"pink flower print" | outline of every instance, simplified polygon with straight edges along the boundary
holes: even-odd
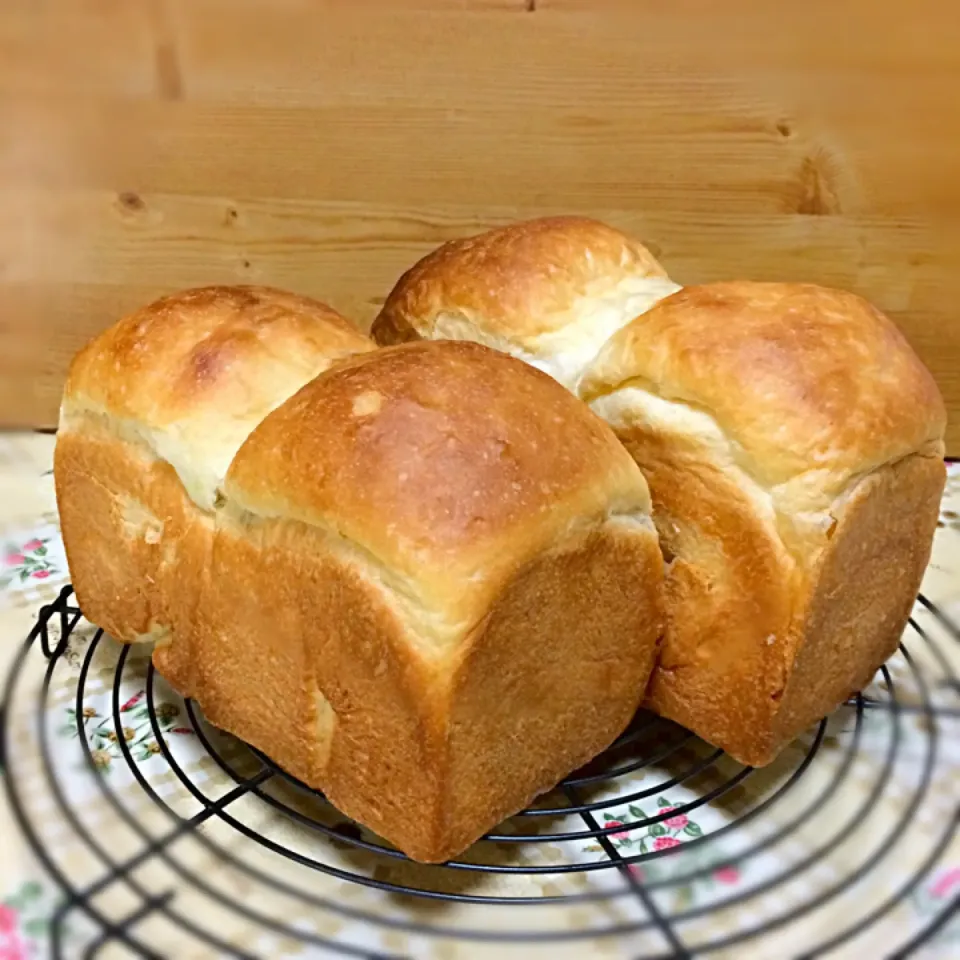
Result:
[[[25,556],[21,553],[12,552],[7,554],[5,558],[5,561],[8,566],[18,566],[23,564],[26,560]]]
[[[660,851],[673,848],[680,845],[681,841],[673,837],[666,836],[663,836],[655,838],[653,846],[655,851]]]
[[[17,914],[13,909],[0,903],[0,960],[28,960],[26,951],[18,934]]]
[[[736,867],[728,866],[721,867],[714,871],[714,879],[723,884],[730,885],[737,883],[739,879],[739,872]]]
[[[960,867],[953,867],[942,874],[930,888],[930,892],[937,898],[945,898],[952,892],[954,888],[960,888]]]
[[[43,541],[39,539],[35,538],[26,543],[23,547],[24,553],[29,553],[34,551],[43,546]]]
[[[621,828],[625,825],[621,821],[611,820],[606,822],[605,827],[608,830],[616,830],[616,828]],[[614,839],[624,839],[628,838],[628,831],[620,830],[611,834]]]
[[[139,691],[121,706],[120,711],[123,712],[127,712],[137,705],[143,698],[146,693],[143,691]]]
[[[32,574],[33,578],[38,579],[47,579],[50,575],[50,571],[42,569],[36,571]]]
[[[683,814],[678,814],[677,816],[671,817],[663,821],[664,825],[671,829],[681,829],[687,826],[689,822],[688,817]],[[662,814],[670,812],[675,808],[671,807],[664,807],[658,812]]]

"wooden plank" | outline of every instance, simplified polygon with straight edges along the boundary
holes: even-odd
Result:
[[[608,141],[593,125],[574,116],[547,114],[532,118],[525,110],[490,109],[460,116],[438,108],[346,107],[264,108],[202,103],[110,103],[91,108],[90,102],[76,102],[65,112],[61,102],[38,98],[28,105],[33,124],[58,131],[79,183],[165,193],[256,195],[307,200],[326,197],[383,203],[393,201],[516,205],[549,197],[572,204],[585,202],[675,205],[707,204],[731,208],[781,208],[804,160],[802,145],[783,144],[759,117],[738,124],[736,132],[722,115],[690,123],[664,105],[650,105],[646,125],[610,120]]]
[[[34,313],[30,328],[39,331],[50,325],[39,313],[43,289],[50,290],[60,318],[51,379],[37,399],[44,411],[55,411],[61,365],[94,332],[146,300],[179,287],[215,282],[265,282],[297,290],[326,300],[365,327],[399,273],[436,244],[516,218],[559,212],[559,207],[492,208],[480,216],[467,206],[401,207],[337,201],[304,201],[126,194],[86,189],[59,193],[20,191],[20,203],[26,203],[36,239],[8,262],[2,290],[3,302],[22,317]],[[590,211],[646,240],[680,281],[688,283],[727,277],[810,280],[857,290],[892,314],[933,368],[949,397],[960,397],[960,326],[953,321],[948,304],[960,296],[960,282],[949,269],[960,251],[960,233],[942,236],[920,221],[891,221],[882,217],[673,213],[639,213],[591,206]],[[9,206],[16,198],[0,191],[0,205]]]
[[[154,40],[147,6],[140,0],[3,0],[0,15],[0,91],[7,92],[108,94],[114,96],[149,97],[155,95]]]
[[[411,261],[442,242],[518,218],[570,211],[595,214],[641,237],[684,283],[725,276],[773,277],[785,269],[790,280],[819,278],[826,283],[856,287],[891,311],[908,309],[912,290],[948,267],[960,237],[931,229],[922,219],[892,221],[878,216],[839,215],[830,217],[726,212],[625,211],[617,208],[554,206],[488,207],[479,215],[471,205],[401,206],[345,201],[309,201],[80,190],[0,189],[0,207],[22,206],[35,238],[6,262],[8,282],[87,282],[94,272],[99,283],[122,285],[136,270],[139,279],[162,285],[203,283],[210,276],[239,282],[245,276],[291,283],[307,274],[313,264],[321,264],[345,290],[388,286]]]
[[[8,0],[0,12],[0,383],[0,421],[52,423],[66,359],[85,338],[126,311],[167,290],[199,283],[255,280],[313,293],[366,323],[398,273],[431,245],[518,217],[564,211],[592,213],[640,234],[682,282],[730,276],[806,279],[857,289],[894,315],[937,376],[955,414],[951,448],[960,454],[960,335],[951,310],[960,295],[960,112],[960,21],[951,0],[920,0],[908,6],[853,0],[776,5],[758,0],[675,0],[674,4],[582,0],[508,0],[277,0],[267,6],[256,0]]]

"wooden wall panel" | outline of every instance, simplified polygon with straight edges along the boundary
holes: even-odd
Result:
[[[252,281],[276,284],[320,296],[365,324],[400,271],[438,242],[519,217],[564,210],[596,214],[643,237],[681,282],[727,277],[806,279],[851,288],[873,299],[896,318],[937,376],[953,410],[951,450],[960,455],[960,261],[960,23],[953,0],[792,2],[684,0],[356,0],[4,0],[0,16],[0,421],[51,425],[66,362],[81,342],[124,312],[165,291],[198,283]]]

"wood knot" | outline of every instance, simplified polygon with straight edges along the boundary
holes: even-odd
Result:
[[[126,210],[137,212],[144,210],[146,206],[145,202],[136,192],[130,191],[123,191],[118,196],[118,202]]]
[[[791,137],[793,132],[791,127],[787,121],[781,120],[776,125],[776,130],[779,135],[784,138],[788,138]]]

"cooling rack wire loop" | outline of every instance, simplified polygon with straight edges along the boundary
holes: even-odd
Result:
[[[5,683],[0,741],[10,807],[30,846],[64,895],[51,921],[51,950],[56,958],[78,955],[68,944],[78,917],[88,931],[81,955],[94,957],[115,944],[137,957],[162,957],[144,925],[160,919],[214,956],[260,956],[188,904],[188,892],[250,929],[328,956],[395,957],[439,938],[462,944],[544,945],[609,940],[631,944],[625,956],[706,957],[771,942],[788,929],[824,931],[802,941],[798,953],[814,958],[858,942],[912,900],[934,874],[958,832],[960,681],[953,668],[960,630],[937,606],[921,595],[897,656],[832,719],[823,721],[769,771],[744,767],[671,724],[642,712],[607,752],[452,862],[432,867],[412,864],[403,854],[336,812],[322,795],[291,777],[264,755],[209,727],[194,702],[177,700],[138,648],[116,645],[84,620],[68,586],[40,615]],[[911,956],[957,925],[957,895],[915,924],[890,956]],[[35,769],[21,775],[9,709],[30,696],[30,728],[37,745]],[[90,826],[82,808],[93,801],[133,838],[122,851]],[[82,877],[65,862],[47,827],[56,820],[93,865]],[[932,842],[900,863],[902,843],[917,816],[937,820]],[[76,789],[77,769],[65,774],[64,749],[49,718],[68,709],[72,748],[86,787]],[[896,881],[877,884],[867,906],[835,922],[849,890],[884,873]],[[839,870],[834,853],[846,843],[861,851]],[[161,867],[165,884],[146,883],[144,868]],[[216,878],[225,875],[253,896],[239,896]],[[122,892],[127,907],[121,914],[104,906]],[[750,878],[720,890],[716,877]],[[294,922],[297,915],[332,919],[315,925]],[[265,905],[272,896],[292,906],[280,912]],[[490,911],[506,911],[510,922],[499,926]],[[141,721],[136,731],[129,726],[132,702]],[[184,717],[184,726],[170,729],[171,711]],[[181,855],[188,839],[203,856]],[[549,909],[554,920],[525,921]],[[103,770],[107,763],[121,768],[122,779]],[[822,914],[833,924],[802,924]],[[71,669],[76,677],[64,686],[60,675]]]

